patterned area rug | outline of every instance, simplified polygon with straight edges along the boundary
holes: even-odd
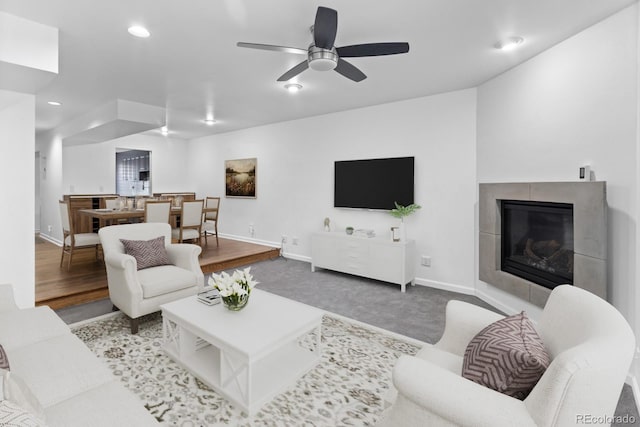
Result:
[[[250,426],[374,426],[383,408],[383,398],[391,383],[391,372],[397,358],[402,354],[415,354],[420,347],[408,339],[330,315],[324,315],[322,327],[322,355],[320,364],[311,370],[287,390],[262,407],[253,417],[242,416],[241,411],[166,356],[162,349],[162,322],[159,314],[151,315],[149,320],[141,324],[138,335],[131,335],[128,321],[122,314],[71,328],[75,334],[100,358],[104,361],[125,386],[138,395],[148,409],[163,425],[182,426],[215,426],[219,425]]]

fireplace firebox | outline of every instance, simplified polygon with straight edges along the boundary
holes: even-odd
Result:
[[[573,204],[559,203],[512,200],[501,200],[501,229],[502,239],[501,250],[501,270],[541,285],[551,290],[561,284],[573,284],[574,247],[573,228]]]

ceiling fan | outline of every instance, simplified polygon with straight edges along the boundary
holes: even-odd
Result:
[[[337,30],[337,11],[326,7],[318,7],[314,25],[310,28],[313,35],[313,41],[306,50],[300,48],[263,44],[238,42],[236,46],[241,47],[306,55],[306,59],[289,70],[279,77],[276,81],[287,81],[309,68],[320,71],[334,70],[340,74],[356,82],[360,82],[367,77],[363,72],[342,58],[390,55],[409,52],[409,44],[405,42],[394,42],[361,44],[338,47],[334,46]]]

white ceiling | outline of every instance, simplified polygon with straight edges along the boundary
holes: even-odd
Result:
[[[260,0],[39,0],[0,0],[0,10],[60,29],[59,76],[37,94],[36,119],[38,131],[52,129],[117,98],[166,108],[170,136],[187,139],[205,135],[473,87],[529,58],[631,4],[637,0],[399,0],[384,2],[361,0],[340,1]],[[319,5],[337,9],[338,15],[337,46],[371,42],[408,41],[411,52],[403,55],[349,59],[369,77],[357,84],[333,72],[306,71],[294,79],[305,88],[293,96],[275,79],[304,58],[293,54],[238,48],[235,43],[240,41],[306,48],[311,39],[309,29]],[[525,37],[525,43],[517,51],[503,52],[492,48],[498,40],[513,35]],[[126,29],[134,23],[145,25],[153,35],[147,39],[133,38]],[[202,121],[209,111],[218,120],[214,126],[208,126]],[[49,99],[63,102],[63,107],[48,106]]]

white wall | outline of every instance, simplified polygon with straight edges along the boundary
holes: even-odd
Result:
[[[390,238],[390,228],[399,222],[385,212],[374,212],[333,208],[333,167],[336,160],[415,156],[415,201],[424,207],[407,220],[408,236],[417,240],[418,253],[432,256],[432,268],[417,267],[417,276],[436,285],[443,284],[458,286],[468,290],[473,288],[473,214],[475,194],[475,111],[476,93],[473,89],[253,128],[235,132],[191,140],[189,149],[190,181],[199,195],[224,195],[224,160],[257,157],[257,199],[223,198],[221,202],[220,233],[249,239],[249,224],[255,227],[254,240],[279,244],[281,234],[300,238],[299,246],[287,245],[285,251],[291,256],[303,259],[310,257],[310,233],[322,230],[323,218],[330,217],[334,231],[349,226],[374,229],[377,235]]]
[[[41,169],[40,154],[37,150],[35,154],[34,165],[34,216],[34,229],[37,234],[40,230],[40,201],[41,197],[40,192],[40,183],[41,179],[40,174]]]
[[[63,147],[63,191],[67,193],[86,194],[115,192],[115,154],[117,149],[150,150],[151,156],[152,192],[160,192],[187,191],[190,187],[186,177],[189,167],[186,162],[187,142],[182,140],[138,134],[107,141],[102,143],[70,146]]]
[[[53,132],[40,133],[36,135],[36,147],[40,155],[40,164],[41,168],[40,179],[40,230],[41,236],[61,243],[62,235],[58,203],[62,196],[62,146],[61,137]]]
[[[478,182],[577,181],[579,165],[591,164],[597,180],[607,182],[608,217],[609,299],[638,330],[637,308],[638,286],[636,245],[637,197],[638,192],[637,93],[638,75],[637,6],[632,6],[546,51],[525,63],[485,83],[478,88],[477,172]],[[517,310],[527,308],[521,302],[478,281],[476,290]]]
[[[186,162],[187,150],[187,142],[183,140],[145,135],[133,135],[100,143],[70,146],[63,146],[59,135],[52,132],[38,136],[38,147],[47,169],[46,175],[41,182],[42,203],[41,212],[41,231],[44,236],[56,242],[61,241],[62,235],[57,201],[61,199],[63,194],[82,194],[115,193],[115,153],[118,148],[148,150],[152,152],[151,159],[152,192],[190,191],[192,187],[187,178],[189,166]],[[48,225],[52,225],[52,231],[48,231]]]
[[[35,296],[34,291],[34,256],[35,258],[33,228],[34,214],[34,197],[25,197],[25,194],[32,194],[34,190],[35,114],[35,97],[31,95],[17,95],[13,92],[11,96],[14,102],[0,110],[0,181],[2,185],[2,194],[5,201],[20,202],[15,207],[19,212],[9,208],[11,204],[5,203],[0,215],[0,283],[13,283],[17,304],[22,307],[29,307],[34,305]],[[0,90],[0,99],[4,95]]]

